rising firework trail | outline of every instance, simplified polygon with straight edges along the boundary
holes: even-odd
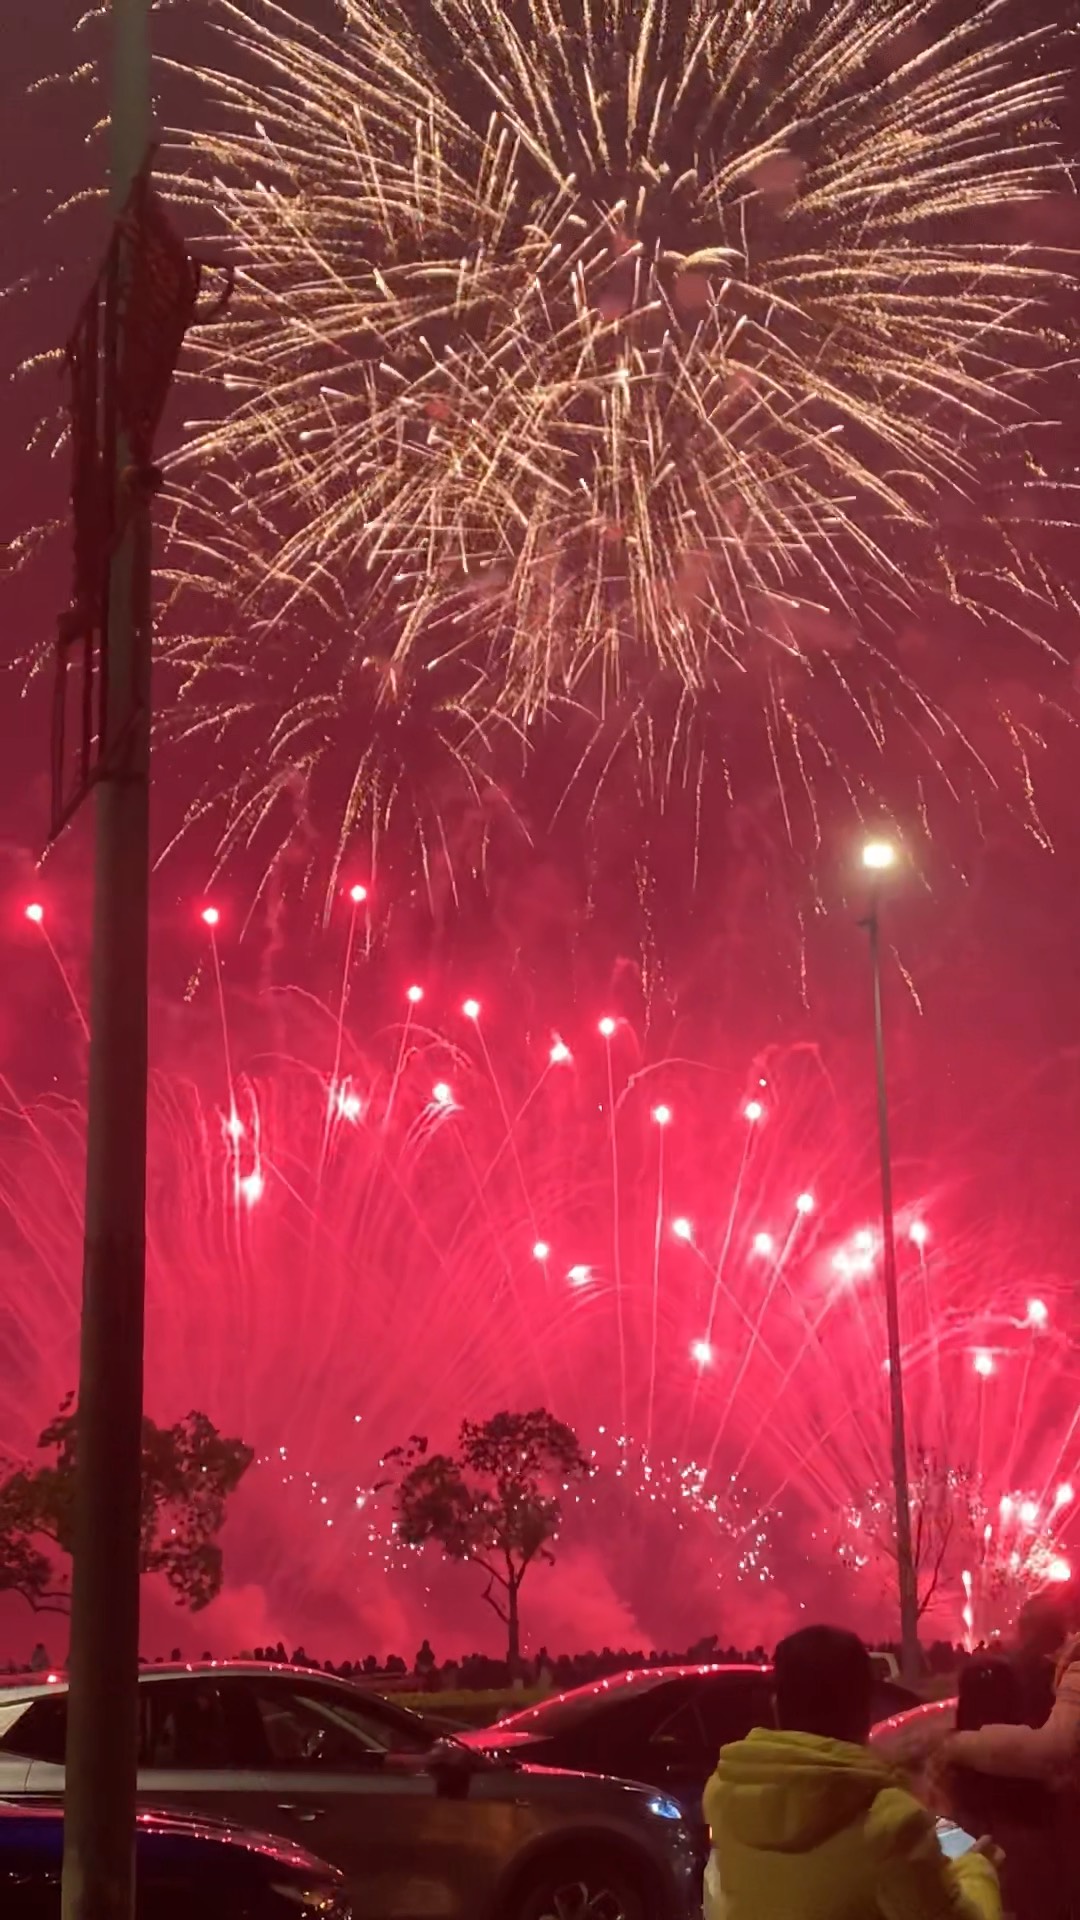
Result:
[[[598,1488],[581,1529],[612,1578],[633,1560],[634,1604],[666,1634],[665,1598],[648,1579],[667,1552],[654,1528],[675,1527],[689,1576],[772,1582],[776,1608],[818,1595],[827,1565],[860,1584],[869,1617],[879,1590],[856,1549],[837,1557],[838,1516],[862,1514],[888,1463],[886,1347],[867,1118],[814,1048],[770,1049],[757,1058],[650,1054],[629,1022],[567,1008],[560,1032],[528,1029],[490,977],[474,995],[454,994],[437,978],[401,984],[396,1015],[379,1026],[348,889],[331,935],[345,978],[327,1007],[296,989],[248,999],[229,983],[236,952],[227,914],[192,928],[192,961],[204,954],[203,983],[183,1011],[182,1052],[153,1079],[148,1210],[148,1404],[170,1418],[196,1404],[255,1446],[262,1466],[230,1527],[230,1579],[261,1588],[299,1633],[303,1609],[345,1605],[362,1621],[371,1564],[398,1566],[410,1594],[419,1575],[372,1490],[383,1453],[414,1430],[449,1437],[461,1416],[544,1403],[573,1424],[619,1484],[637,1545],[611,1538],[613,1494]],[[898,1189],[901,1322],[913,1444],[977,1480],[996,1533],[965,1561],[980,1619],[1014,1553],[1053,1579],[1073,1507],[1056,1490],[1080,1481],[1075,1361],[1065,1327],[1071,1283],[1005,1219],[974,1209],[959,1183],[905,1167]],[[12,1359],[0,1387],[0,1450],[19,1455],[70,1384],[77,1329],[83,1107],[76,1093],[22,1104],[9,1089],[0,1118],[0,1338]],[[312,1526],[318,1547],[282,1554],[282,1541]],[[1013,1499],[1017,1525],[1006,1529],[996,1510]]]

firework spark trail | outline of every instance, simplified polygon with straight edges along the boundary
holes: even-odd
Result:
[[[259,720],[268,654],[274,656],[281,698],[261,754],[234,787],[222,848],[245,842],[339,745],[352,769],[336,830],[343,850],[361,814],[383,819],[397,777],[351,721],[357,702],[401,714],[429,672],[445,685],[441,749],[466,781],[476,778],[495,711],[527,719],[567,695],[600,712],[627,684],[646,700],[651,675],[734,699],[752,676],[782,790],[786,752],[813,805],[813,765],[837,750],[802,698],[839,689],[843,727],[881,745],[888,706],[928,758],[959,729],[893,653],[889,622],[918,595],[978,604],[980,575],[1053,604],[1050,576],[997,514],[1000,499],[1034,497],[1020,429],[1046,412],[1038,380],[1066,351],[1047,306],[1063,281],[1050,257],[1008,235],[1018,208],[1060,185],[1051,122],[1061,89],[1050,35],[1026,29],[1020,0],[987,0],[957,26],[939,0],[825,0],[812,25],[798,0],[743,6],[645,0],[433,0],[421,18],[393,0],[345,0],[320,27],[262,0],[212,0],[216,55],[194,73],[201,133],[173,136],[174,188],[186,218],[239,264],[233,304],[195,339],[201,410],[170,469],[175,513],[167,562],[178,598],[169,645],[184,686],[171,727],[221,741]],[[990,558],[968,551],[973,526],[990,538]]]
[[[266,1006],[233,995],[225,1011],[230,1070],[221,1089],[218,992],[209,979],[184,1052],[185,1075],[154,1076],[148,1197],[150,1390],[238,1424],[265,1460],[284,1450],[318,1482],[317,1499],[355,1500],[380,1451],[416,1429],[442,1436],[462,1414],[543,1398],[584,1430],[605,1423],[614,1441],[651,1428],[647,1459],[681,1461],[703,1488],[738,1487],[751,1516],[835,1517],[888,1462],[885,1341],[875,1236],[857,1224],[875,1190],[871,1132],[809,1048],[769,1052],[767,1126],[746,1121],[746,1060],[721,1065],[614,1050],[588,1020],[577,1044],[521,1031],[493,1005],[489,1033],[451,1007],[449,1035],[434,1021],[363,1038],[337,1008],[286,992],[274,1011],[275,1053],[266,1052]],[[1070,1283],[1032,1265],[1033,1252],[989,1215],[933,1245],[934,1223],[957,1209],[940,1182],[928,1225],[921,1179],[919,1212],[900,1211],[903,1339],[914,1444],[955,1447],[991,1488],[1031,1490],[1044,1502],[1058,1482],[1077,1473],[1073,1368],[1059,1321]],[[0,1390],[0,1444],[17,1452],[70,1383],[76,1339],[80,1256],[81,1108],[53,1100],[27,1111],[11,1095],[0,1125],[1,1336],[18,1359]],[[614,1364],[621,1329],[626,1348],[625,1390]],[[715,1247],[729,1247],[717,1299]],[[754,1134],[753,1180],[744,1173],[748,1132]],[[282,1580],[271,1559],[257,1577]],[[712,1311],[715,1348],[701,1338]],[[362,1458],[352,1423],[363,1414]],[[370,1545],[369,1517],[354,1525]]]

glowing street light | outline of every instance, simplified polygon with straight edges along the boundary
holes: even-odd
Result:
[[[674,1237],[684,1242],[691,1242],[693,1235],[693,1229],[692,1224],[688,1218],[679,1216],[671,1221],[671,1230]]]
[[[709,1341],[705,1339],[698,1339],[692,1342],[690,1349],[691,1358],[699,1367],[703,1368],[711,1364],[714,1358],[714,1351]]]
[[[867,915],[862,922],[868,936],[871,977],[879,1149],[882,1240],[882,1274],[885,1293],[893,1487],[903,1675],[909,1686],[916,1685],[920,1671],[918,1591],[912,1539],[902,1355],[899,1314],[892,1169],[883,1016],[880,946],[880,882],[897,864],[897,850],[891,842],[880,838],[867,841],[862,848],[862,866],[871,882]]]
[[[1049,1318],[1049,1311],[1045,1302],[1038,1298],[1032,1298],[1027,1301],[1026,1314],[1026,1323],[1033,1329],[1041,1331],[1047,1327]]]
[[[577,1287],[585,1286],[591,1281],[592,1275],[591,1269],[587,1264],[579,1263],[571,1267],[568,1271],[567,1277],[570,1283]]]
[[[929,1230],[926,1224],[921,1220],[913,1220],[910,1224],[908,1230],[908,1237],[911,1244],[921,1251],[927,1245],[929,1237]]]
[[[218,925],[220,920],[220,914],[218,909],[212,906],[208,906],[202,910],[201,918],[205,925],[212,929]]]
[[[409,986],[406,992],[406,997],[410,1005],[414,1006],[418,1004],[423,1000],[424,994],[423,988],[416,984]]]
[[[548,1242],[538,1239],[533,1245],[532,1252],[534,1259],[542,1263],[548,1259],[551,1250]]]
[[[349,899],[355,905],[362,904],[368,898],[368,889],[363,885],[358,883],[353,885],[349,890]]]
[[[862,863],[865,870],[874,873],[887,872],[895,866],[897,861],[897,850],[891,842],[879,839],[866,842],[862,850]]]
[[[976,1374],[982,1379],[987,1379],[993,1376],[995,1369],[993,1356],[988,1350],[980,1349],[973,1356],[973,1367]]]
[[[799,1215],[807,1216],[815,1210],[815,1198],[810,1192],[803,1192],[797,1196],[795,1204],[796,1211]]]
[[[36,925],[41,925],[44,920],[44,906],[39,902],[31,902],[24,909],[25,917],[28,921]]]
[[[614,1018],[610,1016],[603,1016],[598,1023],[598,1029],[601,1035],[606,1039],[610,1039],[614,1034],[616,1030],[616,1022]]]
[[[773,1236],[768,1231],[759,1231],[754,1236],[752,1242],[752,1251],[760,1257],[768,1257],[775,1251],[775,1242]]]
[[[655,1124],[662,1128],[670,1124],[672,1117],[672,1109],[665,1104],[658,1104],[652,1111],[652,1118]]]
[[[756,1099],[752,1099],[745,1104],[742,1114],[748,1123],[755,1124],[761,1121],[764,1115],[764,1107],[762,1102]]]
[[[475,998],[468,998],[463,1002],[462,1009],[463,1016],[472,1021],[478,1020],[481,1011],[480,1004]]]
[[[571,1051],[569,1047],[560,1037],[556,1036],[553,1040],[549,1053],[549,1060],[552,1065],[563,1064],[571,1060]]]

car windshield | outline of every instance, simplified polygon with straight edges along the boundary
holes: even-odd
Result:
[[[545,1738],[563,1733],[583,1722],[596,1712],[643,1695],[666,1682],[667,1676],[661,1672],[642,1670],[589,1684],[521,1711],[498,1723],[501,1730]]]

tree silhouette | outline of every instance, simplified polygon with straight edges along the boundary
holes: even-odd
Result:
[[[559,1494],[570,1484],[584,1480],[593,1471],[572,1429],[543,1409],[525,1413],[500,1412],[485,1422],[462,1421],[456,1454],[429,1453],[426,1439],[415,1437],[385,1457],[399,1472],[394,1497],[399,1536],[410,1545],[438,1544],[447,1558],[476,1565],[488,1576],[483,1596],[507,1629],[507,1661],[513,1675],[520,1666],[519,1590],[530,1566],[539,1559],[551,1562],[562,1515]]]
[[[961,1569],[977,1564],[986,1509],[980,1477],[973,1467],[952,1467],[931,1449],[918,1448],[913,1455],[909,1475],[912,1553],[916,1576],[917,1612],[920,1621],[933,1606],[944,1588],[958,1583]],[[838,1543],[838,1552],[845,1563],[859,1568],[869,1559],[890,1566],[890,1584],[895,1585],[897,1554],[892,1481],[881,1481],[866,1489],[861,1499],[845,1513],[845,1533]]]
[[[144,1417],[142,1435],[141,1571],[163,1575],[180,1603],[197,1612],[209,1604],[221,1590],[224,1558],[218,1540],[228,1501],[253,1461],[253,1451],[237,1439],[223,1437],[206,1414],[192,1412],[168,1428]],[[18,1593],[37,1611],[67,1612],[71,1600],[67,1577],[57,1568],[56,1555],[72,1552],[77,1423],[72,1396],[67,1396],[57,1416],[39,1437],[38,1446],[48,1457],[42,1463],[9,1468],[0,1481],[0,1590]]]

